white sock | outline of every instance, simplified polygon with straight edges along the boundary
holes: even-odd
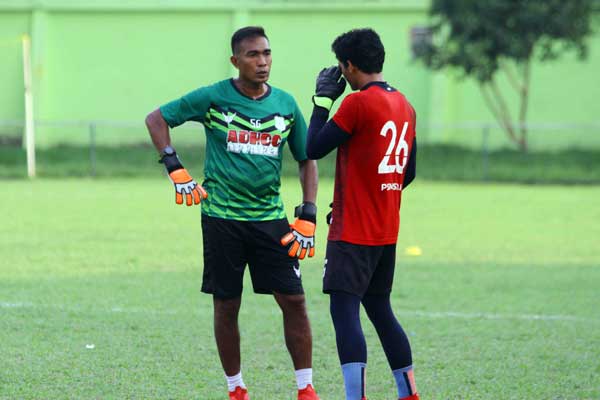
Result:
[[[304,369],[297,370],[295,371],[297,382],[298,388],[299,390],[304,389],[306,388],[308,384],[312,384],[312,368],[306,368]]]
[[[243,381],[242,376],[242,372],[240,371],[239,373],[233,376],[227,376],[226,374],[227,386],[228,384],[228,389],[230,392],[234,391],[236,387],[240,387],[245,389],[246,387]]]

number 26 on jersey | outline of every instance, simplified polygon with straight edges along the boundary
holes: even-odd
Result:
[[[399,138],[397,141],[397,128],[395,123],[391,119],[385,123],[380,132],[380,136],[387,137],[389,132],[391,132],[391,137],[385,154],[378,166],[378,174],[386,174],[395,173],[402,174],[407,163],[409,146],[405,139],[405,137],[408,127],[408,122],[405,121]],[[394,153],[394,163],[390,165],[390,158],[392,157],[392,153]]]

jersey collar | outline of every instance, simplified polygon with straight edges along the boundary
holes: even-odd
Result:
[[[387,82],[383,81],[372,81],[363,86],[360,90],[363,91],[373,86],[377,86],[389,91],[391,91],[396,90],[390,86]]]
[[[230,78],[229,82],[230,82],[231,86],[243,97],[252,101],[259,101],[263,100],[270,95],[272,90],[270,85],[266,83],[267,87],[267,91],[261,96],[255,99],[246,95],[240,91],[234,83],[234,78]]]

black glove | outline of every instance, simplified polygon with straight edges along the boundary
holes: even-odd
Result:
[[[315,94],[313,97],[313,103],[318,106],[325,108],[329,110],[334,101],[344,93],[346,82],[342,76],[341,69],[337,66],[331,66],[333,67],[324,68],[319,74],[316,81],[316,89]]]
[[[333,217],[332,214],[333,210],[331,210],[326,216],[326,221],[329,226],[332,222]],[[333,203],[330,203],[329,207],[333,208]]]
[[[300,219],[307,220],[311,222],[316,224],[316,219],[317,209],[315,204],[311,202],[305,202],[295,207],[294,214],[295,217]]]

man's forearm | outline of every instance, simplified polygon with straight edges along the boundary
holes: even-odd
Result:
[[[322,158],[350,138],[350,135],[337,126],[337,124],[332,120],[327,121],[329,113],[328,110],[321,107],[315,106],[312,114],[307,136],[307,154],[310,159],[318,159]]]
[[[152,112],[146,117],[145,122],[153,143],[159,154],[163,149],[171,144],[170,136],[169,132],[169,128],[160,111],[160,109],[156,109],[156,110]]]
[[[324,154],[317,144],[317,138],[318,134],[326,123],[329,117],[329,110],[321,107],[315,106],[312,113],[307,133],[307,155],[312,159],[318,159],[325,155]]]
[[[317,192],[318,186],[318,169],[316,161],[307,159],[303,161],[299,162],[299,170],[300,182],[302,187],[303,195],[303,202],[307,202],[316,203]]]

